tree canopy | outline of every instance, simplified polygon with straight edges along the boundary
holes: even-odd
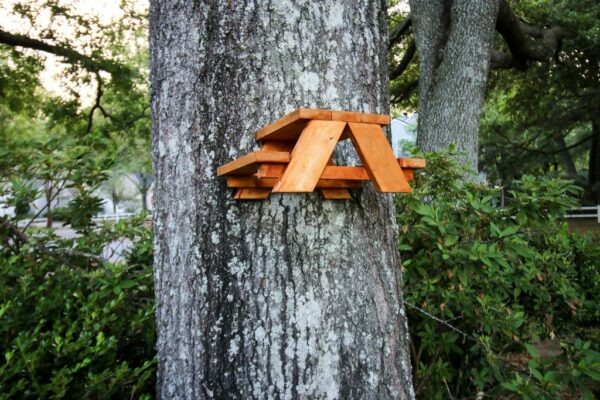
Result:
[[[599,7],[596,1],[510,1],[501,0],[494,23],[496,33],[493,48],[489,53],[491,71],[486,91],[480,141],[475,151],[481,149],[479,156],[479,167],[494,181],[502,183],[525,172],[547,173],[555,170],[587,185],[587,198],[597,197],[598,155],[597,131],[593,116],[598,114],[599,49],[598,28]],[[417,88],[423,72],[417,66],[419,61],[414,30],[415,9],[409,10],[395,3],[392,7],[390,35],[390,71],[392,102],[398,107],[417,111]],[[467,16],[460,17],[456,12],[459,2],[446,1],[429,3],[438,5],[441,10],[455,10],[444,14],[448,18],[445,23],[451,26]],[[462,137],[457,127],[446,142],[460,141]],[[427,113],[423,106],[426,99],[422,98],[419,111]],[[455,100],[447,97],[444,109]],[[430,133],[434,136],[439,135],[440,126]],[[441,33],[441,38],[450,40],[449,33]],[[478,128],[473,135],[479,136]],[[445,57],[452,57],[447,51]]]

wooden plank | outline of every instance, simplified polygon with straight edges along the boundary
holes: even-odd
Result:
[[[280,178],[283,174],[288,165],[286,164],[261,164],[258,169],[256,174],[258,178]]]
[[[334,190],[345,188],[343,189],[356,188],[361,188],[362,184],[361,182],[345,180],[322,180],[320,179],[317,184],[315,188],[322,189],[322,192],[327,191],[330,189],[336,191]]]
[[[253,175],[254,176],[227,176],[227,186],[231,188],[271,188],[277,183],[277,178],[259,178]]]
[[[332,117],[331,118],[332,120],[349,122],[362,123],[367,123],[383,125],[390,125],[391,119],[389,115],[376,114],[355,112],[343,111],[339,111],[331,110]]]
[[[326,166],[320,178],[323,180],[339,180],[366,181],[370,179],[364,167],[362,166],[351,167],[347,166]],[[278,178],[282,176],[287,166],[284,164],[261,164],[256,175],[260,178]]]
[[[291,159],[281,179],[273,189],[273,192],[312,192],[315,188],[320,176],[323,172],[346,125],[346,122],[336,121],[328,121],[314,120],[309,122],[299,138],[291,155]]]
[[[240,200],[261,200],[268,199],[269,195],[270,195],[271,191],[270,189],[258,188],[239,188],[236,192],[233,199]]]
[[[366,172],[379,192],[410,192],[411,189],[393,152],[380,126],[375,124],[353,123],[349,123],[349,135],[360,157],[365,165]]]
[[[350,192],[346,189],[333,189],[319,188],[319,183],[317,183],[317,187],[319,190],[323,198],[328,199],[347,199],[351,198]],[[327,162],[327,166],[335,166],[336,164],[334,160],[332,155]],[[321,180],[320,178],[319,182],[328,182],[330,183],[335,182],[339,181],[327,180]],[[333,110],[332,112],[332,119],[333,117]],[[356,182],[353,183],[356,184]]]
[[[398,161],[400,165],[401,169],[402,168],[422,169],[426,167],[426,163],[425,159],[419,158],[399,158]]]
[[[323,189],[321,190],[321,194],[325,199],[332,200],[340,200],[351,199],[351,195],[349,191],[346,189]]]
[[[277,152],[257,151],[248,154],[222,166],[217,169],[217,176],[230,175],[247,175],[256,172],[259,163],[267,162],[272,163],[286,163],[290,161],[290,152]]]
[[[362,166],[350,167],[352,166],[327,166],[324,171],[320,178],[325,180],[334,179],[340,179],[358,181],[366,181],[370,179],[364,167]]]
[[[362,123],[372,124],[383,125],[389,125],[391,122],[391,118],[389,115],[375,114],[362,113]]]
[[[342,111],[332,110],[331,113],[331,119],[336,121],[353,122],[358,122],[358,123],[362,122],[362,120],[361,113],[356,112]]]
[[[259,178],[255,176],[227,176],[227,186],[231,188],[270,188],[274,187],[278,180],[278,178]],[[354,188],[361,188],[361,183],[356,181],[342,180],[319,180],[316,186],[319,189],[323,189]]]
[[[331,120],[331,110],[314,109],[300,108],[291,113],[264,127],[257,132],[256,137],[257,140],[287,141],[292,141],[298,138],[305,127],[310,120]]]
[[[343,111],[306,108],[300,108],[268,125],[259,130],[256,135],[256,140],[285,141],[293,141],[297,139],[310,120],[337,121],[386,125],[390,125],[391,119],[389,115]]]
[[[266,141],[262,143],[260,151],[282,152],[286,152],[291,153],[295,145],[295,141],[287,142],[289,141]]]
[[[365,168],[362,166],[326,166],[320,178],[322,180],[341,180],[362,181],[366,181],[370,179]],[[278,178],[282,176],[287,166],[284,164],[261,164],[258,169],[257,176],[260,178]],[[399,162],[406,176],[407,176],[406,172],[421,168],[412,166],[411,163]],[[402,165],[409,165],[409,167],[404,168]]]

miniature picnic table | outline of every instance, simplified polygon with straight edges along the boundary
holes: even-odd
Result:
[[[318,109],[300,108],[259,130],[255,138],[262,143],[260,150],[245,155],[218,168],[217,176],[227,176],[227,187],[237,188],[234,198],[240,200],[254,200],[267,199],[271,193],[287,193],[312,192],[318,188],[325,199],[350,199],[351,195],[348,189],[361,187],[363,181],[371,181],[379,192],[411,192],[409,182],[413,177],[413,170],[425,168],[425,160],[420,158],[400,158],[396,159],[381,127],[390,123],[390,117],[386,115]],[[337,142],[350,138],[364,166],[337,166],[332,157]]]

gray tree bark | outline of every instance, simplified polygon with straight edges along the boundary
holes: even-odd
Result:
[[[355,191],[351,201],[324,201],[319,194],[273,195],[265,202],[235,202],[215,168],[255,148],[255,130],[300,106],[388,113],[386,50],[386,5],[384,0],[294,1],[177,1],[155,0],[151,2],[151,92],[155,182],[155,277],[158,337],[158,395],[163,398],[224,399],[300,398],[321,399],[413,399],[406,320],[402,299],[393,197],[376,193],[372,187]],[[348,145],[337,153],[338,162],[356,162],[356,154]]]
[[[425,151],[442,150],[452,144],[456,145],[458,151],[465,153],[464,161],[477,168],[478,141],[479,126],[490,62],[498,5],[498,0],[410,0],[412,22],[420,63],[419,94],[419,123],[417,137],[417,145]]]

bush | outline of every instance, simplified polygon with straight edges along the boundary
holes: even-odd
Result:
[[[599,280],[597,268],[600,244],[570,233],[561,216],[576,203],[571,196],[578,190],[567,180],[525,177],[513,182],[503,199],[501,190],[477,183],[474,179],[463,179],[470,174],[453,161],[452,153],[427,154],[427,168],[414,182],[414,193],[397,197],[398,218],[405,284],[404,293],[409,320],[415,389],[419,397],[429,399],[467,396],[471,398],[516,393],[525,398],[554,398],[569,390],[591,396],[592,380],[599,380],[598,333],[581,329],[585,326],[596,326],[600,321],[598,308]],[[545,344],[555,342],[558,349],[548,363],[544,354],[539,355]]]
[[[152,260],[151,231],[143,227],[143,217],[98,229],[76,239],[63,240],[49,233],[38,234],[23,241],[12,241],[12,246],[0,246],[0,351],[3,356],[0,365],[0,399],[55,398],[99,399],[116,398],[153,398],[155,383],[155,338],[154,305],[151,264]],[[107,243],[123,240],[125,238],[135,243],[125,260],[115,263],[102,261],[100,257]]]

